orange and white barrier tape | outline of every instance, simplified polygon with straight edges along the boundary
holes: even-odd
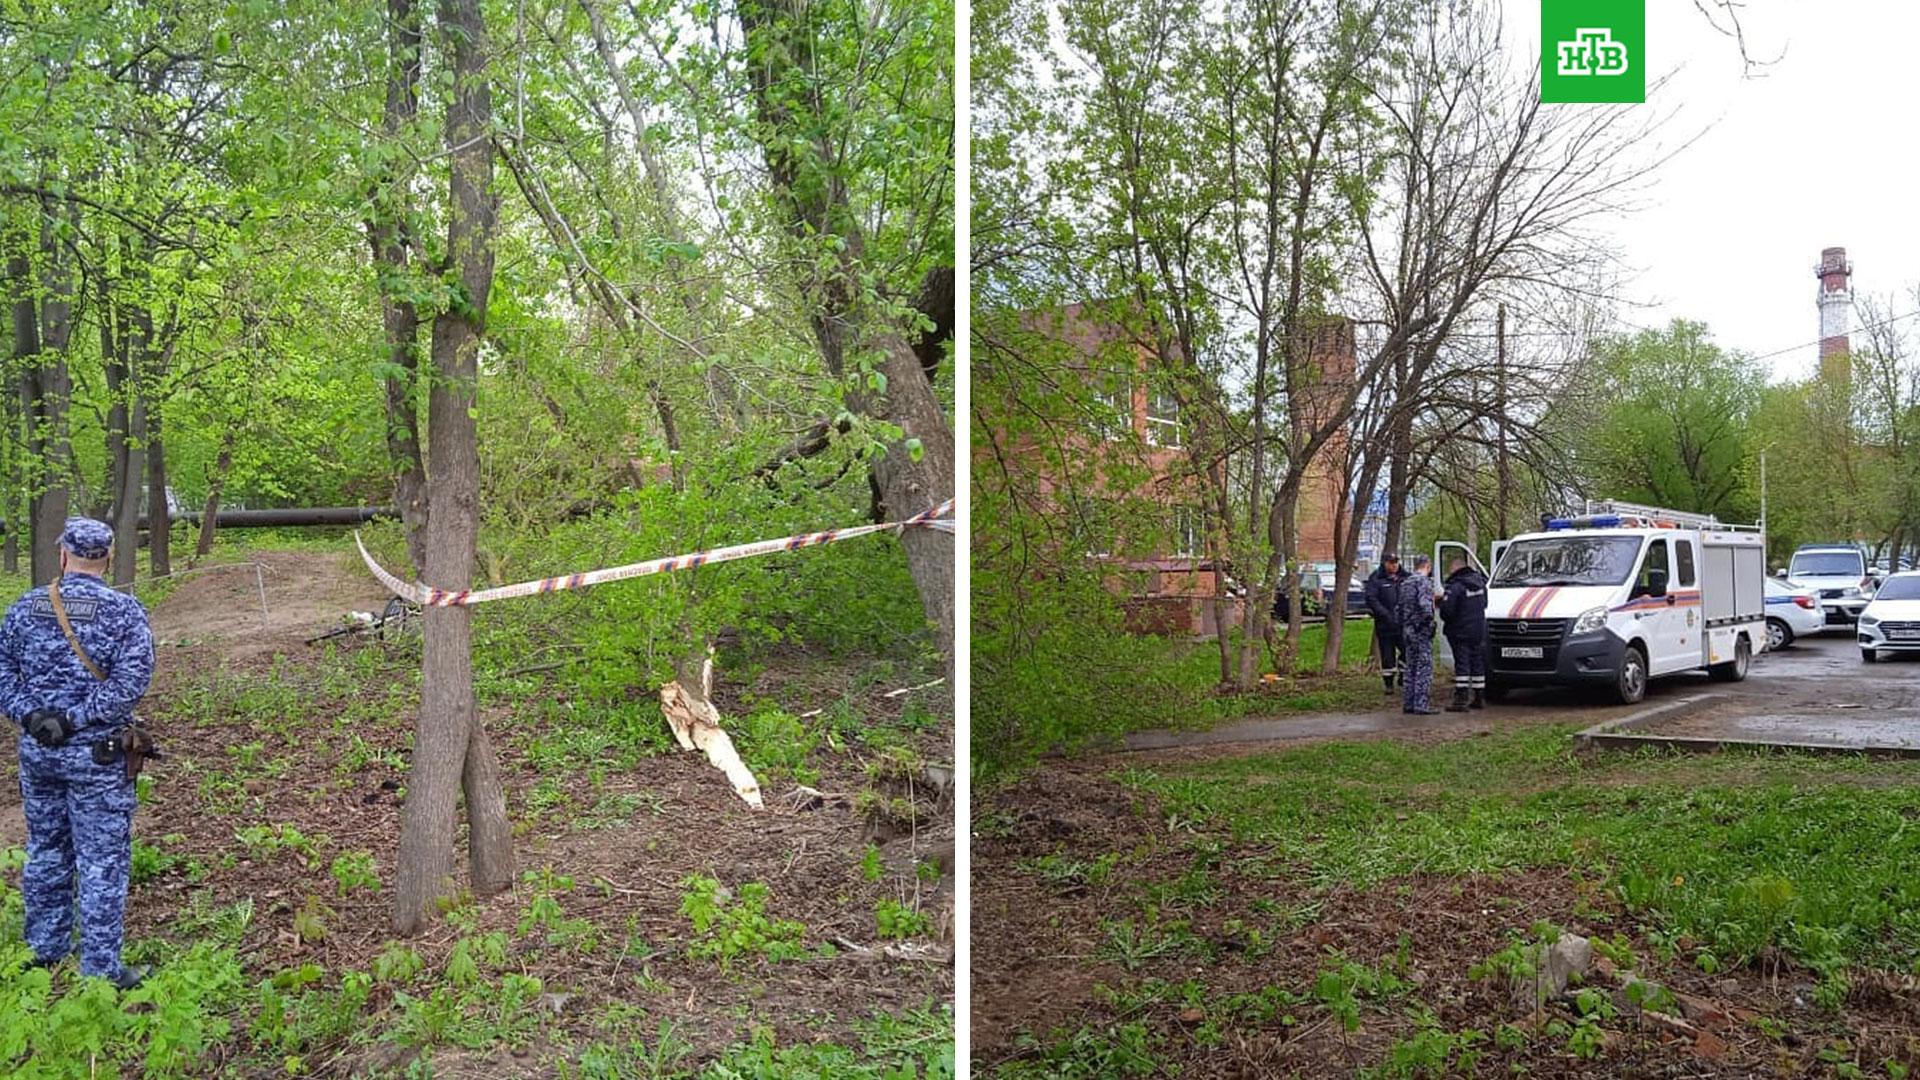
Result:
[[[401,598],[424,607],[469,606],[475,604],[581,588],[592,585],[793,550],[881,532],[900,532],[909,527],[929,528],[952,533],[955,529],[953,499],[904,521],[811,533],[662,558],[613,568],[547,578],[478,591],[437,589],[400,580],[375,562],[356,531],[355,541],[370,572],[387,588]]]

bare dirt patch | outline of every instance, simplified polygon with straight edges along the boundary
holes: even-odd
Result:
[[[182,577],[150,612],[155,636],[163,645],[183,650],[182,659],[217,657],[232,662],[304,650],[304,641],[341,624],[348,611],[380,611],[393,596],[366,572],[357,555],[288,551],[253,552],[244,562],[202,566]]]

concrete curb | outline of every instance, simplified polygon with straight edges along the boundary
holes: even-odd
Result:
[[[1899,758],[1920,758],[1920,746],[1849,746],[1825,743],[1728,738],[1638,735],[1615,733],[1604,733],[1591,736],[1580,749],[1632,749],[1650,747],[1690,753],[1704,753],[1730,749],[1749,749],[1816,754],[1860,755]]]
[[[1671,740],[1649,736],[1622,734],[1644,728],[1655,722],[1688,712],[1726,698],[1725,693],[1706,693],[1692,695],[1642,709],[1621,718],[1602,722],[1575,734],[1575,749],[1581,751],[1605,748],[1626,748],[1642,745],[1657,745]]]

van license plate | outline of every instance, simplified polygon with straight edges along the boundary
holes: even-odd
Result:
[[[1908,629],[1891,629],[1888,634],[1889,639],[1894,640],[1920,640],[1920,630]]]
[[[1502,647],[1501,654],[1503,658],[1526,659],[1542,659],[1544,655],[1543,647]]]

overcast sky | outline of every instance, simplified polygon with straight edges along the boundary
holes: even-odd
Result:
[[[1853,264],[1855,295],[1898,293],[1895,315],[1914,310],[1920,267],[1920,3],[1868,0],[1752,0],[1743,10],[1750,55],[1784,57],[1744,79],[1737,43],[1715,31],[1691,0],[1646,0],[1650,75],[1676,71],[1675,79],[1649,96],[1648,108],[1677,108],[1669,134],[1705,131],[1695,144],[1665,167],[1647,193],[1645,210],[1617,225],[1621,249],[1637,272],[1627,292],[1648,307],[1620,313],[1631,324],[1654,327],[1679,316],[1706,322],[1721,345],[1757,355],[1793,348],[1768,360],[1777,379],[1803,376],[1813,368],[1819,331],[1813,268],[1823,247],[1844,246]],[[1540,32],[1538,0],[1506,0],[1505,19],[1513,51],[1537,58]],[[1920,317],[1901,323],[1910,335],[1920,334]]]

